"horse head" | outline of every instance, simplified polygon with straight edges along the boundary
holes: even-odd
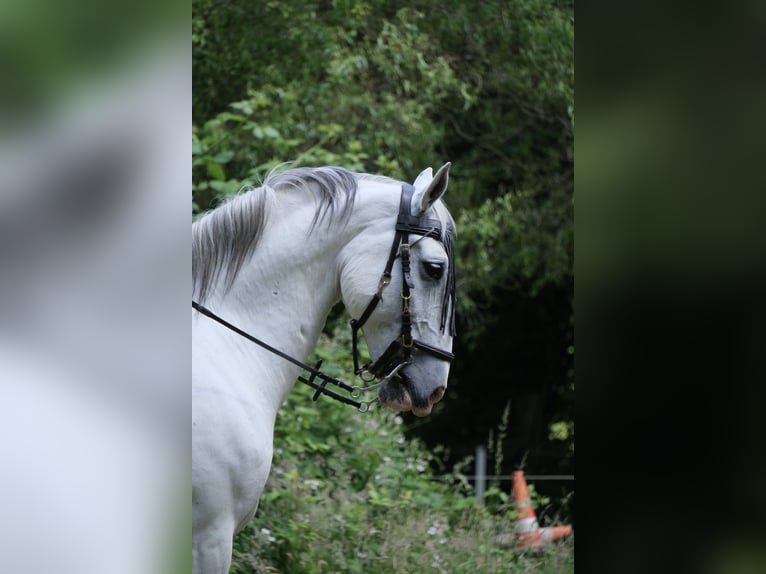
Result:
[[[441,199],[448,186],[449,163],[442,166],[433,176],[431,168],[424,170],[411,185],[402,186],[399,194],[378,194],[379,200],[387,203],[380,210],[386,215],[369,222],[351,243],[342,265],[341,288],[344,303],[353,317],[354,349],[356,363],[356,331],[362,329],[373,361],[362,367],[356,366],[357,374],[376,379],[380,402],[397,411],[411,411],[418,416],[427,416],[446,391],[454,332],[454,259],[452,243],[455,230],[453,221]]]

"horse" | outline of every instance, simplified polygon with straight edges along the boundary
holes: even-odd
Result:
[[[315,399],[324,393],[365,410],[376,400],[392,410],[426,417],[446,391],[455,331],[454,221],[441,199],[448,186],[449,162],[434,173],[428,167],[410,184],[383,176],[354,172],[338,167],[294,168],[269,174],[259,188],[248,188],[192,223],[192,486],[193,530],[192,553],[194,574],[225,574],[230,569],[233,538],[254,516],[271,467],[275,416],[298,379],[316,388]],[[315,347],[330,310],[341,300],[352,319],[355,372],[371,385],[354,388],[303,362]],[[377,388],[377,397],[369,401],[355,401],[328,389],[328,383],[352,391],[352,397]],[[356,333],[361,330],[373,360],[360,367]],[[310,373],[310,379],[299,376],[303,369]]]

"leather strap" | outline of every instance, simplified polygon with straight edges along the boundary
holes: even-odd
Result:
[[[322,363],[321,359],[314,368],[277,349],[246,332],[225,320],[206,307],[192,300],[192,307],[200,313],[208,317],[241,336],[270,352],[310,373],[309,380],[299,375],[298,380],[316,390],[312,401],[316,401],[322,393],[341,402],[358,408],[362,408],[362,403],[334,392],[326,387],[327,383],[331,383],[349,392],[353,392],[353,387],[338,379],[325,374],[318,369]],[[318,377],[322,382],[318,384],[314,382]]]
[[[355,374],[371,373],[377,379],[394,371],[397,366],[411,360],[413,349],[417,349],[442,360],[451,361],[455,358],[453,354],[416,340],[412,336],[412,323],[410,307],[411,291],[414,287],[411,272],[411,259],[409,239],[410,234],[441,239],[441,224],[437,219],[413,216],[411,212],[411,203],[414,192],[414,186],[403,183],[400,199],[399,213],[397,217],[396,231],[385,267],[381,277],[378,290],[373,296],[359,319],[351,319],[353,359]],[[383,291],[390,282],[394,261],[399,256],[402,272],[402,307],[400,336],[392,342],[376,361],[359,366],[358,340],[358,332],[365,324],[381,300]],[[440,328],[443,332],[446,326],[447,308],[451,300],[454,307],[454,272],[450,239],[445,245],[450,261],[450,269],[443,299],[443,308]]]

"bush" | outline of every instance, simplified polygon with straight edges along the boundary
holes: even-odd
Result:
[[[438,459],[416,440],[406,440],[403,417],[382,408],[363,414],[326,399],[311,404],[311,390],[299,384],[280,410],[275,433],[275,454],[271,474],[255,519],[235,540],[232,573],[277,572],[284,574],[339,572],[347,573],[462,572],[552,572],[573,571],[572,546],[562,545],[535,556],[517,553],[512,544],[513,511],[505,493],[490,488],[484,502],[478,504],[459,468],[437,481],[431,472]],[[351,381],[348,333],[337,328],[332,339],[324,335],[317,353],[328,363],[327,372]]]

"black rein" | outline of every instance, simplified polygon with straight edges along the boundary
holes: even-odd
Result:
[[[343,403],[353,406],[365,413],[369,408],[370,402],[356,401],[326,388],[327,383],[331,383],[349,392],[355,393],[360,391],[359,387],[354,387],[338,379],[325,374],[319,370],[323,360],[318,361],[314,367],[300,361],[262,341],[225,320],[197,302],[192,301],[192,307],[197,311],[259,346],[310,373],[308,380],[302,376],[297,377],[299,381],[316,390],[311,400],[315,401],[323,394]],[[322,383],[316,383],[315,379],[319,379]]]

